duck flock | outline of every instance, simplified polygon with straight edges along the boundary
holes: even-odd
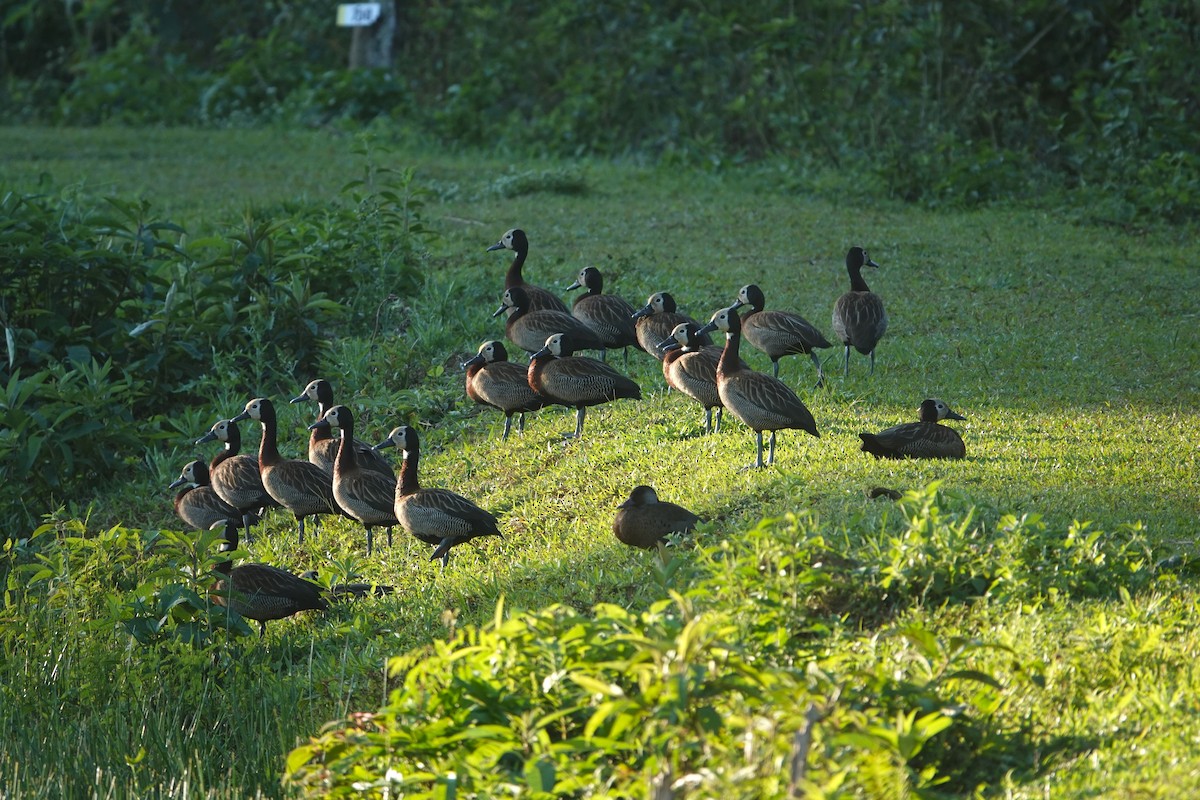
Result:
[[[487,250],[513,252],[496,318],[504,315],[505,340],[530,356],[526,366],[512,360],[502,340],[486,340],[464,365],[466,395],[476,403],[498,409],[505,415],[502,439],[510,435],[514,414],[522,432],[526,414],[555,404],[576,409],[575,430],[566,437],[582,438],[587,408],[620,399],[641,399],[640,386],[607,362],[607,350],[633,348],[660,360],[666,385],[702,406],[704,432],[719,432],[725,409],[756,434],[756,469],[774,463],[777,431],[797,429],[819,438],[816,421],[796,392],[778,378],[781,357],[807,354],[816,368],[818,388],[827,380],[817,351],[835,346],[814,325],[792,311],[766,310],[763,290],[753,283],[741,287],[731,305],[716,311],[705,325],[681,313],[669,292],[654,292],[640,309],[604,290],[603,277],[595,267],[582,268],[569,290],[584,289],[569,308],[554,292],[525,282],[522,272],[530,247],[524,230],[512,229]],[[399,426],[375,446],[357,439],[352,409],[335,403],[331,384],[315,378],[290,403],[315,403],[318,411],[310,429],[307,460],[284,458],[278,449],[276,408],[269,397],[252,398],[238,414],[219,421],[195,443],[221,441],[225,447],[207,464],[200,460],[189,462],[171,488],[183,487],[173,502],[180,519],[195,529],[225,528],[224,550],[236,550],[242,528],[246,533],[266,510],[280,506],[296,518],[298,539],[303,544],[306,518],[329,514],[347,516],[364,525],[368,555],[374,551],[374,530],[383,527],[390,547],[395,526],[434,549],[430,557],[446,567],[452,547],[479,536],[502,536],[497,517],[451,489],[421,487],[418,475],[421,442],[414,426]],[[324,610],[331,599],[389,592],[391,587],[351,584],[324,588],[308,579],[268,565],[223,563],[215,569],[224,576],[213,599],[261,625],[303,610]],[[849,374],[851,348],[868,357],[873,374],[876,348],[889,326],[884,304],[862,278],[862,267],[879,267],[862,247],[854,246],[845,255],[851,286],[834,304],[831,327],[844,348],[844,374]],[[861,449],[877,458],[963,458],[966,450],[959,433],[940,421],[966,419],[938,398],[922,401],[917,420],[861,436]],[[668,535],[693,529],[701,518],[681,506],[660,500],[652,486],[638,485],[618,509],[612,529],[618,541],[639,548],[659,547]],[[257,421],[263,430],[257,457],[242,453],[238,422]],[[739,357],[742,339],[771,358],[773,374],[754,371]],[[403,456],[398,474],[380,451],[395,447]],[[724,332],[724,346],[714,345],[711,333]],[[598,351],[599,359],[577,354],[582,351]]]

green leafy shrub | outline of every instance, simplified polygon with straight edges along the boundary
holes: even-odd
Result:
[[[277,384],[296,384],[295,368],[319,361],[335,325],[348,316],[376,316],[383,298],[411,295],[418,283],[423,241],[430,236],[421,219],[424,191],[412,170],[382,167],[363,142],[364,178],[346,186],[343,203],[276,215],[247,211],[240,230],[182,241],[182,227],[157,217],[148,202],[108,198],[97,208],[73,189],[58,197],[8,194],[0,203],[0,260],[12,267],[0,273],[0,326],[4,327],[5,357],[0,364],[0,474],[1,517],[16,530],[30,530],[45,508],[52,508],[82,486],[105,480],[139,457],[145,442],[160,437],[160,409],[202,402],[239,385],[257,393]],[[219,354],[242,355],[228,362],[234,372],[215,370]]]
[[[926,632],[911,628],[904,635],[931,652],[922,667],[899,678],[892,669],[869,670],[862,681],[815,666],[793,671],[748,657],[737,625],[723,614],[700,611],[687,599],[675,594],[641,615],[603,604],[585,614],[560,606],[505,618],[499,605],[492,625],[455,632],[450,640],[393,660],[390,669],[403,683],[378,713],[358,715],[294,750],[288,759],[289,781],[305,796],[385,796],[402,791],[406,797],[489,796],[500,786],[513,786],[536,795],[649,797],[669,787],[734,797],[778,796],[793,785],[847,797],[869,784],[927,787],[938,784],[937,767],[910,768],[926,744],[967,714],[947,710],[963,696],[954,686],[963,682],[1001,689],[992,676],[954,668],[971,646],[960,642],[953,654]]]

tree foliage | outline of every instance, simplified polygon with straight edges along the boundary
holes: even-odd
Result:
[[[334,27],[331,6],[315,2],[244,4],[214,2],[191,7],[155,0],[71,6],[25,1],[6,17],[0,62],[10,76],[1,90],[16,117],[86,123],[104,121],[224,124],[278,120],[308,123],[386,116],[463,146],[502,146],[547,153],[621,155],[717,164],[767,157],[784,157],[796,170],[848,170],[893,197],[939,203],[967,204],[1063,188],[1112,196],[1110,213],[1122,220],[1149,213],[1176,219],[1194,216],[1200,201],[1200,165],[1192,120],[1198,111],[1190,66],[1200,30],[1196,5],[1171,1],[1009,0],[984,4],[920,2],[710,3],[529,2],[401,4],[394,71],[350,73],[344,69],[350,34]]]

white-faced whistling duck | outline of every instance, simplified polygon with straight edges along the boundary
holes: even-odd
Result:
[[[352,411],[344,405],[335,405],[319,420],[311,425],[311,429],[323,429],[340,428],[343,445],[339,450],[334,466],[332,481],[334,498],[345,512],[363,524],[367,535],[367,555],[373,552],[373,526],[386,526],[388,546],[392,544],[391,528],[398,523],[394,511],[394,498],[395,478],[390,475],[386,476],[361,464],[358,457],[357,448],[348,445],[354,437],[354,421]]]
[[[187,485],[174,499],[174,510],[183,521],[196,530],[208,530],[217,524],[232,519],[238,524],[242,523],[242,512],[222,499],[211,486],[208,468],[204,461],[194,460],[184,466],[178,479],[168,486],[172,489]]]
[[[726,342],[717,369],[718,391],[723,404],[731,413],[756,433],[757,453],[756,467],[763,468],[763,430],[771,431],[768,464],[774,463],[776,431],[782,429],[798,429],[819,437],[813,416],[795,393],[780,380],[764,373],[757,372],[742,366],[739,356],[741,334],[740,319],[735,308],[731,307],[718,311],[702,330],[722,329],[726,334]]]
[[[553,293],[545,289],[525,282],[522,275],[522,269],[528,253],[528,238],[522,229],[509,229],[497,243],[487,248],[488,252],[505,249],[514,252],[515,256],[505,276],[504,289],[520,286],[524,288],[529,295],[528,306],[529,310],[553,310],[567,313],[568,309],[563,301]]]
[[[260,422],[262,429],[259,457],[259,466],[263,484],[269,494],[281,505],[291,511],[297,520],[299,541],[303,545],[305,517],[326,514],[343,514],[333,495],[332,477],[311,462],[283,458],[278,449],[276,412],[272,402],[267,398],[254,398],[247,403],[243,412],[232,419],[236,422],[245,419],[254,419]]]
[[[480,536],[502,536],[496,517],[461,495],[447,489],[421,487],[418,475],[420,448],[417,431],[412,426],[401,426],[392,430],[387,439],[375,447],[382,448],[394,446],[403,449],[403,462],[395,488],[394,509],[401,526],[418,540],[436,546],[429,560],[441,559],[443,570],[447,565],[451,548]]]
[[[824,384],[824,376],[820,360],[815,350],[829,348],[833,346],[816,327],[797,314],[779,310],[764,311],[765,298],[760,288],[754,284],[747,284],[739,290],[735,307],[739,309],[748,305],[750,310],[741,313],[742,334],[750,344],[767,355],[772,361],[774,378],[779,376],[779,360],[785,355],[808,354],[815,365],[818,373],[818,388]]]
[[[671,337],[658,344],[665,354],[662,363],[663,374],[668,385],[700,403],[705,409],[703,428],[706,433],[719,432],[723,408],[716,384],[716,369],[723,349],[712,345],[704,346],[699,344],[697,334],[701,327],[696,323],[681,323],[672,330]],[[716,419],[714,427],[713,414],[716,408]]]
[[[532,310],[528,304],[529,295],[524,287],[513,287],[505,290],[500,308],[493,314],[493,318],[508,311],[505,327],[507,338],[519,347],[531,353],[540,349],[547,337],[554,333],[565,332],[570,334],[578,349],[603,349],[603,342],[592,330],[569,313],[555,310]]]
[[[603,294],[603,277],[596,267],[586,267],[578,273],[576,282],[566,287],[568,291],[582,287],[587,290],[584,294],[576,298],[570,313],[594,331],[605,347],[601,351],[601,360],[606,360],[606,350],[620,348],[624,352],[626,364],[628,363],[628,346],[639,347],[633,318],[634,308],[621,297],[611,294]]]
[[[527,367],[508,361],[507,352],[502,343],[496,340],[488,340],[481,345],[477,354],[462,364],[466,372],[465,387],[467,395],[478,404],[492,406],[505,413],[505,421],[502,440],[506,440],[510,432],[513,414],[519,414],[519,431],[524,432],[524,416],[526,412],[540,410],[548,402],[529,387]]]
[[[701,520],[696,514],[677,504],[660,501],[654,489],[646,485],[639,485],[633,489],[628,499],[620,505],[613,522],[613,531],[617,539],[626,545],[647,549],[658,546],[669,533],[691,531]]]
[[[657,292],[650,295],[645,305],[634,313],[636,337],[642,349],[661,361],[664,355],[660,344],[671,336],[675,327],[682,323],[695,323],[698,329],[702,328],[697,321],[688,316],[678,312],[676,302],[672,295],[666,292]],[[713,345],[713,340],[704,332],[699,338],[701,345]]]
[[[573,355],[574,343],[568,334],[558,333],[547,338],[544,347],[532,355],[528,370],[528,381],[531,388],[552,403],[576,408],[576,427],[573,438],[581,438],[587,407],[623,398],[641,399],[640,386],[605,363],[595,359]]]
[[[329,428],[311,427],[308,449],[308,460],[320,467],[332,477],[333,473],[333,465],[342,439],[333,436]],[[322,379],[317,379],[310,382],[305,388],[302,394],[290,400],[291,405],[313,400],[318,406],[317,420],[322,419],[327,411],[334,405],[332,388],[329,382]],[[384,474],[390,481],[394,480],[394,472],[390,464],[367,443],[354,439],[358,466]]]
[[[230,609],[243,617],[260,622],[260,637],[265,635],[266,621],[284,618],[305,610],[327,610],[329,606],[323,597],[320,587],[283,569],[263,564],[243,564],[233,568],[231,561],[225,561],[214,567],[214,571],[224,576],[214,587],[214,602]],[[226,541],[222,545],[222,551],[232,551],[238,548],[238,526],[231,522],[225,528]]]
[[[861,247],[855,246],[850,248],[846,256],[846,266],[850,277],[851,289],[836,300],[832,316],[832,322],[835,333],[845,347],[845,366],[844,375],[848,375],[851,346],[870,358],[872,375],[875,361],[874,349],[887,330],[888,322],[882,299],[870,290],[861,273],[862,266],[879,267]]]
[[[959,433],[950,427],[938,424],[941,419],[965,420],[965,417],[953,411],[941,399],[929,398],[922,402],[919,409],[919,421],[897,425],[876,433],[859,433],[862,443],[861,450],[872,454],[877,458],[948,458],[959,459],[965,457],[965,445]]]
[[[211,460],[209,467],[210,483],[220,498],[240,511],[249,542],[251,526],[262,509],[279,505],[266,490],[262,481],[257,457],[240,453],[241,441],[239,426],[232,420],[218,420],[206,434],[196,440],[195,445],[217,440],[223,442],[225,448]]]

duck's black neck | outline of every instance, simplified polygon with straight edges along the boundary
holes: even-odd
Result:
[[[524,284],[522,273],[522,268],[527,256],[527,249],[515,250],[515,256],[510,266],[507,271],[505,281],[505,288],[510,288]]]
[[[338,449],[334,467],[335,472],[344,473],[354,470],[357,465],[357,458],[353,444],[354,428],[352,420],[346,419],[339,422],[341,433],[341,444]]]
[[[227,545],[226,549],[231,552],[237,549],[239,542],[239,538],[237,526],[231,522],[226,525],[224,536]],[[222,574],[228,576],[232,568],[232,560],[227,560],[214,565],[214,571]]]
[[[861,266],[850,266],[848,268],[851,284],[851,290],[859,292],[869,292],[870,290],[861,273]]]
[[[259,452],[259,460],[262,467],[279,463],[282,459],[277,444],[277,423],[274,408],[264,402],[260,409],[260,421],[262,429],[262,435]]]
[[[731,331],[726,333],[726,342],[718,362],[717,372],[728,374],[734,372],[739,368],[740,362],[740,331]]]
[[[419,451],[418,446],[406,450],[398,479],[399,483],[400,495],[412,494],[421,488],[418,477]]]

